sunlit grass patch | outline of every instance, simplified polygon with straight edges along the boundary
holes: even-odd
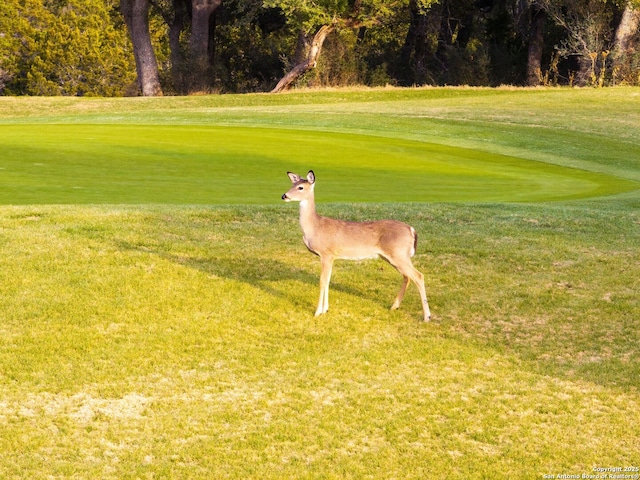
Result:
[[[631,462],[639,444],[629,430],[638,427],[637,304],[620,272],[637,275],[637,253],[630,243],[638,228],[636,214],[572,207],[570,212],[530,206],[511,207],[424,205],[414,223],[422,236],[416,263],[425,272],[436,321],[420,325],[420,304],[411,290],[401,311],[388,310],[401,278],[382,261],[337,263],[331,311],[319,319],[312,317],[320,265],[300,242],[295,209],[269,207],[2,207],[2,309],[4,317],[1,354],[3,399],[0,408],[3,476],[38,473],[115,478],[130,475],[302,477],[387,476],[422,478],[444,470],[455,476],[534,477],[550,468],[579,473],[600,462]],[[352,211],[360,216],[412,216],[411,207],[376,205]],[[326,204],[327,213],[338,215],[342,206]],[[610,241],[605,231],[618,231],[617,240]]]

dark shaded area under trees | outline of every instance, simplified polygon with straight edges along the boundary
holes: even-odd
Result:
[[[296,0],[4,0],[0,8],[0,95],[146,95],[272,91],[281,91],[292,86],[395,85],[591,85],[640,84],[640,0],[318,0],[310,5]]]

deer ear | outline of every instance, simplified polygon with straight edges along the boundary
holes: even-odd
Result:
[[[301,179],[299,175],[296,174],[291,172],[287,172],[287,174],[289,178],[292,183],[293,184],[297,183]]]
[[[311,169],[308,173],[307,177],[307,181],[311,184],[314,184],[315,182],[315,175],[313,171]]]

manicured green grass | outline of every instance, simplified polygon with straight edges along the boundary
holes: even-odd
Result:
[[[543,201],[608,195],[638,188],[637,183],[612,176],[480,151],[400,139],[349,134],[252,127],[56,125],[3,126],[2,139],[5,153],[1,201],[8,204],[41,203],[167,203],[178,204],[271,203],[278,199],[284,173],[290,168],[304,168],[305,163],[315,168],[326,187],[325,198],[329,200],[358,201]]]
[[[300,105],[297,96],[280,96],[281,106],[207,107],[211,99],[149,99],[142,112],[119,111],[137,101],[44,99],[44,115],[34,118],[29,111],[16,118],[15,99],[6,99],[0,109],[13,111],[0,132],[0,145],[3,151],[0,204],[170,203],[175,204],[265,204],[279,199],[279,181],[287,170],[315,169],[324,186],[325,201],[409,202],[439,201],[526,202],[588,198],[637,190],[639,177],[634,173],[639,153],[634,141],[634,118],[626,118],[629,128],[617,136],[593,131],[590,123],[568,125],[570,132],[544,128],[539,122],[555,116],[546,113],[558,92],[541,92],[537,103],[522,105],[539,110],[525,116],[531,123],[517,126],[514,112],[502,113],[505,118],[476,120],[477,110],[500,100],[509,106],[515,93],[498,91],[492,99],[485,91],[459,90],[459,97],[442,96],[453,104],[451,111],[466,106],[459,119],[441,121],[443,98],[434,98],[433,90],[406,91],[404,100],[387,101],[388,92],[380,92],[379,101],[354,102],[346,93],[337,98],[319,94],[306,96],[319,102]],[[623,90],[616,101],[607,96],[600,99],[601,115],[622,115],[632,91]],[[441,127],[457,128],[456,141],[434,136],[434,121]],[[468,97],[473,91],[488,103],[480,108]],[[619,159],[602,169],[601,160],[612,157],[612,149]],[[246,97],[249,104],[274,97],[255,95]],[[533,92],[519,92],[520,97],[527,101]],[[567,113],[555,112],[556,122]],[[336,103],[322,103],[332,98]]]
[[[520,90],[429,89],[163,99],[0,99],[0,142],[15,152],[0,160],[0,189],[31,189],[32,201],[2,200],[0,221],[0,478],[540,478],[545,474],[592,475],[594,467],[638,466],[640,309],[637,280],[640,276],[640,195],[634,182],[640,181],[640,113],[630,105],[640,90]],[[396,218],[411,223],[421,235],[415,264],[425,275],[434,322],[422,324],[418,294],[411,288],[400,311],[388,311],[400,283],[399,274],[383,261],[336,262],[329,314],[314,319],[320,264],[302,245],[296,206],[278,201],[287,186],[286,169],[318,173],[317,200],[320,213],[350,219]],[[433,197],[421,166],[452,165],[450,184]],[[228,163],[205,138],[210,131],[245,140]],[[478,183],[483,167],[490,179],[498,178],[506,161],[510,166],[508,180],[491,187]],[[276,143],[246,139],[256,129],[277,139]],[[80,129],[100,139],[100,148],[72,134]],[[534,178],[536,194],[511,183]],[[93,192],[64,192],[85,182]],[[459,173],[466,161],[472,163],[470,179]],[[199,171],[213,172],[216,164],[212,187]],[[370,151],[380,161],[363,165]],[[438,157],[421,164],[423,151]],[[307,158],[311,149],[319,156],[318,163]],[[251,163],[251,154],[268,160]],[[43,135],[19,139],[36,130]]]

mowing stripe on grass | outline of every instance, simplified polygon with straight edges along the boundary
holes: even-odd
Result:
[[[406,202],[460,201],[465,202],[533,202],[588,198],[626,192],[639,188],[639,183],[613,176],[476,150],[401,139],[366,135],[273,128],[207,126],[77,125],[25,125],[3,125],[0,135],[3,156],[0,162],[0,204],[127,204],[150,203],[181,204],[261,204],[276,202],[286,184],[282,177],[286,171],[313,168],[321,174],[322,188],[319,195],[323,201]]]

